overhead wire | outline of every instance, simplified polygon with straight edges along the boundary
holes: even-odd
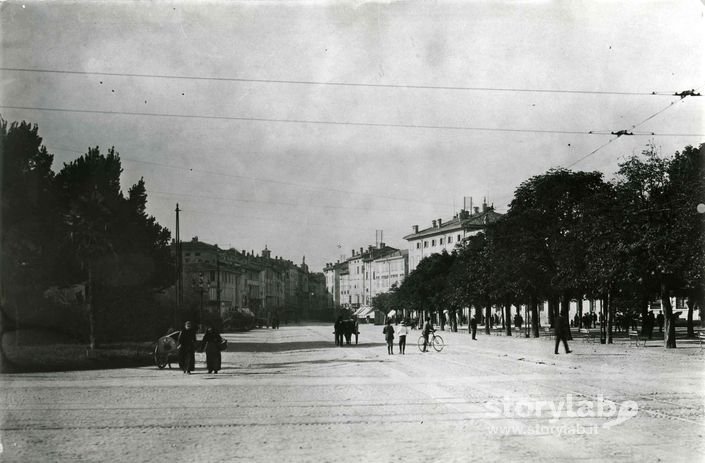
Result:
[[[676,105],[676,103],[685,101],[683,96],[679,100],[671,101],[668,105],[652,114],[640,122],[631,126],[632,129],[638,128],[645,123],[661,114]],[[596,153],[622,136],[623,135],[619,135],[598,147],[589,153],[583,156],[567,166],[565,167],[570,168],[595,154]],[[653,133],[649,134],[648,131],[646,134],[654,136],[658,134]],[[636,135],[638,134],[634,133],[628,136]],[[688,136],[686,135],[678,135],[681,136]],[[703,136],[702,134],[697,136]]]
[[[47,73],[71,75],[90,75],[108,77],[148,78],[159,79],[232,82],[274,84],[303,85],[350,87],[388,88],[432,90],[471,91],[536,93],[606,95],[639,96],[673,96],[677,92],[659,92],[655,91],[647,92],[606,91],[586,90],[541,89],[500,87],[420,85],[410,84],[390,84],[351,82],[321,81],[309,80],[239,78],[235,77],[191,76],[163,74],[111,72],[85,71],[50,69],[41,69],[10,67],[0,67],[0,71],[35,73]]]
[[[609,135],[606,132],[529,129],[481,127],[442,125],[408,124],[343,121],[334,121],[299,119],[266,118],[235,116],[200,115],[190,114],[160,113],[121,111],[97,110],[71,108],[58,108],[27,106],[20,106],[0,104],[0,108],[20,110],[71,113],[75,113],[134,116],[216,120],[229,120],[255,122],[263,122],[344,126],[388,128],[399,128],[441,130],[498,132],[511,133],[529,133],[575,135]],[[674,134],[638,133],[633,135],[696,137],[701,137],[705,134]]]

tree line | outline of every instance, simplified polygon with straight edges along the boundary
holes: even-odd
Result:
[[[51,169],[54,158],[43,144],[36,124],[24,122],[9,123],[0,117],[0,153],[2,160],[1,189],[1,233],[1,291],[3,335],[12,333],[16,336],[55,336],[89,343],[93,348],[97,342],[143,339],[152,339],[164,328],[164,320],[171,320],[171,309],[157,298],[158,291],[173,284],[175,272],[170,251],[170,232],[146,213],[147,195],[144,179],[140,179],[124,193],[121,188],[122,167],[119,153],[112,147],[104,153],[96,146],[55,172]],[[74,299],[65,300],[49,296],[70,285],[78,287]]]
[[[665,158],[652,144],[639,155],[631,155],[621,162],[613,179],[606,181],[602,173],[553,169],[524,181],[515,191],[507,213],[479,233],[467,238],[450,253],[436,254],[423,259],[398,288],[375,299],[374,306],[383,311],[404,308],[441,314],[444,309],[456,314],[465,306],[484,313],[489,319],[492,306],[503,308],[507,334],[511,334],[511,306],[526,305],[531,313],[533,336],[539,337],[538,305],[546,301],[550,326],[558,316],[567,317],[570,301],[576,301],[581,312],[583,299],[601,300],[605,313],[606,342],[611,342],[616,312],[645,319],[652,301],[661,299],[665,320],[665,347],[676,348],[675,321],[678,315],[671,303],[671,297],[681,297],[687,302],[688,336],[693,336],[693,310],[702,310],[705,293],[705,143],[697,147],[689,146]]]

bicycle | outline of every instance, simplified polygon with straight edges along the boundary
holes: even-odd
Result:
[[[445,345],[443,338],[435,333],[435,331],[430,333],[427,346],[432,346],[434,350],[438,352],[442,351]],[[423,335],[421,335],[418,340],[417,343],[419,350],[423,352],[424,350],[424,346],[425,340]]]

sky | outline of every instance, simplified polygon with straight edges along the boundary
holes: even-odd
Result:
[[[664,1],[457,1],[344,2],[332,1],[157,2],[5,1],[0,6],[0,115],[6,120],[35,122],[48,150],[55,155],[54,171],[98,145],[104,153],[113,145],[123,159],[123,192],[143,177],[148,191],[148,212],[174,233],[176,203],[180,209],[181,240],[198,236],[201,241],[258,253],[266,246],[275,255],[300,263],[304,256],[312,271],[375,242],[380,229],[386,244],[403,249],[414,224],[426,229],[437,218],[448,220],[463,207],[463,197],[473,197],[474,206],[486,200],[504,213],[518,184],[555,167],[602,172],[610,180],[625,157],[642,152],[651,142],[665,155],[705,141],[705,97],[675,97],[683,90],[705,91],[705,2],[694,0]],[[610,133],[626,129],[636,135],[618,137]]]

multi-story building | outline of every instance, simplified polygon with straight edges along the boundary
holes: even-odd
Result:
[[[477,206],[472,213],[463,209],[450,220],[444,221],[440,218],[432,221],[432,227],[420,230],[418,224],[412,227],[413,232],[403,238],[408,241],[409,272],[413,271],[422,259],[436,253],[440,253],[444,250],[450,252],[464,239],[480,232],[489,223],[496,221],[502,214],[496,212],[493,207],[483,203],[482,210]]]
[[[358,252],[352,251],[352,256],[347,260],[349,273],[348,278],[349,304],[349,308],[353,309],[357,309],[363,306],[369,306],[373,295],[373,273],[372,268],[374,260],[383,258],[399,251],[398,249],[387,246],[385,243],[380,243],[376,246],[369,245],[367,250],[360,248]]]
[[[230,309],[250,309],[258,318],[267,319],[276,313],[287,318],[299,318],[306,313],[312,300],[309,293],[309,279],[311,275],[304,260],[300,266],[279,257],[272,257],[271,252],[266,246],[260,255],[250,252],[233,249],[222,250],[218,246],[199,241],[197,236],[190,241],[181,243],[182,260],[183,264],[182,277],[184,292],[183,300],[184,310],[198,311],[200,320],[203,311],[218,312],[222,317]]]
[[[326,294],[326,307],[331,310],[340,307],[342,302],[341,293],[341,272],[346,271],[347,273],[348,266],[346,261],[342,262],[339,261],[334,264],[332,263],[327,263],[324,269]]]
[[[376,259],[372,261],[372,284],[371,293],[372,297],[389,291],[393,288],[398,288],[408,273],[408,250],[398,250],[387,255]]]

